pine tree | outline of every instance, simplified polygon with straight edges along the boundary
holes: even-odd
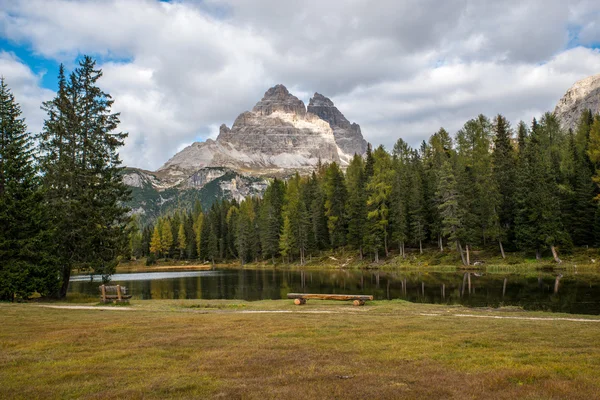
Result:
[[[347,243],[359,252],[361,260],[363,256],[364,239],[366,220],[365,177],[364,168],[364,163],[362,157],[355,154],[346,171],[346,179],[348,198],[346,205],[346,214],[348,218]]]
[[[310,202],[309,219],[311,224],[313,240],[316,246],[316,249],[322,250],[328,248],[330,243],[328,226],[327,225],[327,218],[325,214],[325,196],[323,192],[322,183],[315,173],[313,173],[309,182],[310,187],[311,185],[311,192],[313,196],[311,203]]]
[[[392,162],[389,155],[381,145],[373,153],[374,161],[374,172],[367,183],[367,222],[368,229],[367,242],[369,249],[375,258],[375,262],[379,262],[379,251],[383,249],[387,257],[388,253],[389,200],[392,188],[391,184],[393,176]]]
[[[254,205],[249,197],[240,203],[239,214],[237,224],[237,249],[241,264],[243,265],[248,261],[252,260],[254,239],[255,235],[254,222],[255,224],[255,216]]]
[[[513,232],[515,215],[515,206],[514,202],[515,194],[516,168],[516,157],[515,150],[511,141],[511,132],[509,123],[503,116],[499,114],[494,121],[493,129],[495,134],[492,161],[493,165],[492,170],[493,174],[492,179],[495,187],[493,193],[498,195],[497,202],[497,209],[494,210],[494,214],[497,214],[498,230],[492,236],[497,238],[501,253],[503,258],[505,257],[503,243],[514,236]]]
[[[405,247],[405,243],[409,236],[410,228],[409,210],[410,184],[411,173],[409,164],[412,151],[403,139],[398,139],[394,147],[393,155],[394,157],[394,174],[390,198],[390,220],[392,240],[398,244],[400,256],[404,256]]]
[[[554,129],[554,117],[548,113],[543,117],[541,125],[534,120],[530,137],[524,152],[519,175],[520,180],[517,199],[516,238],[521,249],[535,250],[537,259],[541,257],[541,252],[544,247],[550,247],[556,261],[560,262],[555,248],[557,244],[568,242],[568,235],[564,232],[560,215],[560,206],[557,182],[554,163],[553,142],[557,139],[552,137]]]
[[[53,251],[46,207],[43,203],[33,158],[33,139],[27,131],[25,121],[21,117],[21,110],[4,79],[0,77],[0,295],[0,300],[26,299],[35,291],[44,296],[54,294],[58,289],[56,261],[51,257]]]
[[[272,183],[269,185],[264,194],[259,215],[260,219],[259,223],[261,244],[264,256],[272,259],[273,265],[275,262],[275,257],[279,252],[279,240],[283,223],[282,210],[285,186],[281,180],[274,179]]]
[[[289,216],[285,215],[282,230],[280,237],[279,246],[280,252],[284,260],[287,258],[287,261],[290,262],[291,261],[290,257],[292,251],[294,247],[293,236],[293,232]]]
[[[425,214],[425,202],[423,184],[423,173],[421,169],[421,163],[418,152],[413,151],[410,170],[408,179],[409,183],[408,197],[407,202],[408,207],[409,236],[412,242],[419,245],[420,253],[424,253],[422,243],[426,238],[427,228]]]
[[[202,211],[200,210],[197,214],[194,223],[194,227],[196,243],[196,251],[199,257],[202,253],[201,249],[202,247],[202,241],[203,227],[204,215]]]
[[[327,225],[332,248],[335,249],[345,245],[346,234],[345,219],[345,203],[347,195],[344,176],[338,165],[334,162],[327,167],[324,186],[325,200],[325,214],[327,218]]]
[[[119,115],[110,112],[114,100],[96,85],[103,72],[97,69],[95,61],[85,55],[67,82],[62,66],[59,72],[59,88],[55,100],[44,103],[43,108],[48,114],[43,131],[39,139],[40,145],[43,182],[48,202],[53,211],[57,247],[62,267],[62,286],[59,295],[65,297],[72,268],[87,269],[103,275],[106,281],[115,268],[120,254],[127,244],[127,208],[121,205],[129,199],[129,189],[122,183],[122,169],[118,151],[127,135],[116,131],[119,123]]]
[[[440,172],[438,189],[436,194],[438,199],[438,207],[440,214],[442,227],[441,232],[447,238],[448,242],[455,243],[457,251],[459,251],[463,264],[467,265],[460,242],[460,230],[462,226],[462,211],[459,205],[459,199],[458,186],[452,164],[451,160],[445,160],[443,164]]]

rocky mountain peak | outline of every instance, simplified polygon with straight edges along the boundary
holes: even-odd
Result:
[[[580,114],[587,109],[591,109],[594,114],[600,112],[600,73],[577,81],[566,93],[559,101],[554,112],[556,116],[560,119],[562,128],[567,129],[571,128],[575,129],[579,119]]]
[[[334,107],[334,103],[328,98],[316,92],[315,92],[309,103],[309,107]]]
[[[320,118],[329,123],[333,131],[336,143],[341,150],[346,154],[350,156],[354,154],[365,154],[368,143],[364,139],[359,125],[355,123],[350,123],[342,113],[338,110],[330,99],[316,92],[309,102],[308,112],[316,115]]]
[[[261,101],[258,102],[254,107],[252,111],[257,114],[262,115],[269,115],[278,111],[286,113],[292,113],[300,115],[306,114],[306,107],[302,101],[290,93],[284,85],[279,84],[266,91]]]

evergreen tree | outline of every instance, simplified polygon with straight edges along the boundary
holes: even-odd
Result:
[[[394,174],[390,198],[390,219],[392,240],[398,244],[400,256],[404,256],[405,243],[409,236],[410,228],[409,214],[410,180],[411,176],[410,165],[410,157],[412,152],[410,148],[403,139],[398,139],[394,147],[393,155],[394,157]]]
[[[32,153],[33,139],[27,131],[25,121],[21,117],[21,111],[4,79],[0,77],[0,294],[0,300],[27,299],[35,291],[44,296],[54,294],[58,289],[60,283],[57,279],[57,272],[52,254],[53,249],[50,234],[47,211],[42,199]]]
[[[335,162],[330,164],[326,171],[324,187],[325,197],[325,214],[327,218],[327,225],[332,248],[337,248],[345,245],[346,234],[345,221],[345,203],[347,195],[344,176],[338,165]]]
[[[237,223],[237,249],[241,264],[243,265],[248,261],[252,261],[254,239],[255,235],[254,223],[255,217],[254,207],[250,198],[248,198],[241,202],[239,210],[239,215]]]
[[[408,178],[409,184],[407,203],[408,207],[409,236],[412,242],[419,245],[420,253],[424,253],[422,243],[426,238],[426,234],[427,230],[425,214],[425,202],[423,185],[424,175],[421,167],[421,163],[418,152],[414,151],[412,153],[411,167]]]
[[[362,259],[363,255],[364,237],[365,233],[366,217],[365,179],[363,158],[355,154],[346,171],[346,179],[348,198],[346,205],[346,214],[348,219],[347,242],[348,244],[359,251],[360,258]]]
[[[389,155],[381,145],[373,153],[374,161],[374,172],[367,183],[367,211],[368,229],[367,242],[369,249],[374,256],[376,262],[379,262],[379,251],[383,249],[387,257],[388,253],[388,236],[389,214],[389,203],[392,186],[391,184],[393,176],[392,163],[391,159]]]
[[[202,211],[200,210],[197,214],[194,223],[194,227],[196,243],[196,251],[199,257],[201,256],[202,252],[202,239],[203,229],[204,215]]]
[[[523,169],[519,175],[521,181],[519,185],[520,191],[517,217],[516,236],[520,248],[524,249],[535,250],[537,259],[541,257],[541,252],[544,247],[550,247],[556,261],[560,261],[554,247],[560,243],[565,243],[568,239],[562,227],[558,189],[555,173],[553,147],[552,141],[557,140],[552,137],[554,128],[553,116],[547,114],[543,117],[541,125],[534,120],[529,141],[526,146],[521,167]]]
[[[279,252],[279,240],[283,223],[282,210],[285,186],[281,180],[274,179],[265,192],[261,206],[259,227],[261,232],[260,238],[264,257],[270,257],[275,264],[275,257]]]
[[[462,211],[459,205],[459,197],[458,186],[451,160],[446,159],[443,164],[440,172],[438,189],[436,194],[438,198],[438,204],[441,220],[441,234],[445,236],[450,243],[455,243],[456,248],[460,255],[464,265],[467,265],[460,242],[460,230],[462,226]]]
[[[511,132],[509,123],[503,116],[499,114],[494,121],[493,129],[495,134],[494,141],[494,148],[492,153],[494,193],[498,195],[496,212],[498,217],[498,229],[493,236],[497,238],[501,253],[503,258],[505,257],[503,243],[514,236],[512,229],[514,228],[515,208],[514,200],[515,196],[516,164],[516,156],[514,147],[511,141]]]
[[[312,200],[310,204],[309,217],[312,229],[313,241],[317,249],[322,250],[328,248],[330,243],[328,226],[327,225],[327,218],[325,214],[325,196],[323,191],[322,184],[316,174],[313,173],[309,182],[311,188],[311,192],[313,196]]]
[[[43,108],[48,114],[43,131],[39,139],[40,145],[43,182],[48,202],[53,211],[57,247],[62,269],[62,285],[59,295],[65,297],[72,268],[87,269],[103,275],[106,281],[115,268],[122,250],[128,244],[126,227],[128,220],[127,209],[122,204],[129,199],[129,191],[122,181],[122,169],[118,153],[127,134],[116,132],[119,122],[119,115],[110,112],[114,100],[96,85],[103,72],[97,69],[95,61],[85,55],[67,82],[62,66],[59,72],[59,88],[55,100],[44,103]]]

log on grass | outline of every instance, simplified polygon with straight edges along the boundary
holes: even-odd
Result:
[[[338,300],[342,301],[355,300],[364,301],[373,300],[373,295],[357,295],[335,294],[312,294],[292,293],[288,293],[287,296],[288,299],[307,299],[326,300]]]

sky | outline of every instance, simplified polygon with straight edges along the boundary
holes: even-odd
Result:
[[[575,81],[600,72],[600,2],[596,0],[508,0],[504,1],[472,0],[326,0],[283,1],[279,0],[0,0],[0,72],[20,103],[30,131],[39,133],[45,116],[39,105],[55,95],[58,67],[62,62],[70,72],[84,53],[95,57],[104,74],[98,84],[115,99],[113,110],[121,113],[120,129],[130,134],[120,153],[125,165],[154,170],[190,143],[216,137],[222,122],[230,126],[239,113],[251,109],[268,88],[281,83],[306,103],[315,91],[329,97],[350,121],[359,123],[367,141],[390,149],[400,136],[415,147],[442,126],[453,134],[468,120],[482,113],[491,118],[501,112],[515,125],[552,110],[565,92]]]

